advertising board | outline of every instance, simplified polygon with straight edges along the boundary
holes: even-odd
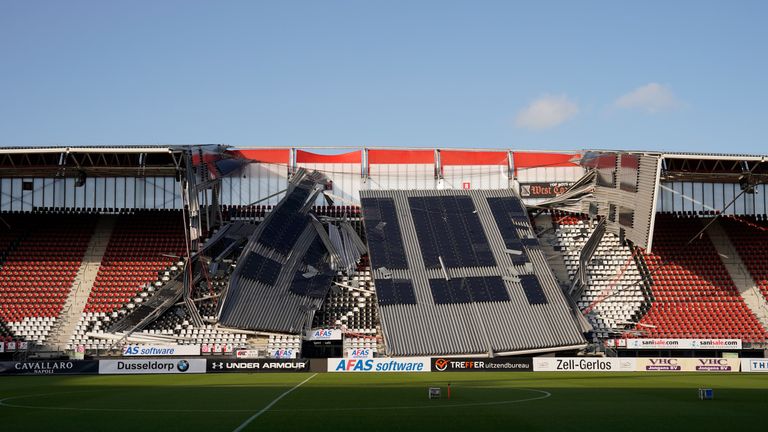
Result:
[[[98,370],[99,374],[183,374],[206,373],[206,359],[180,359],[158,358],[151,358],[149,359],[136,359],[102,360],[99,361]]]
[[[432,358],[432,371],[441,372],[520,372],[533,371],[533,362],[531,358]]]
[[[207,372],[212,373],[230,373],[234,372],[245,373],[268,372],[305,372],[309,371],[309,360],[303,359],[289,359],[285,360],[271,359],[209,359],[207,362]]]
[[[126,345],[123,349],[123,356],[130,357],[140,357],[175,356],[195,356],[200,355],[200,345]]]
[[[563,372],[626,372],[635,371],[636,367],[634,358],[618,358],[614,357],[610,358],[598,357],[538,357],[533,359],[533,371],[540,371]]]
[[[327,368],[328,372],[429,372],[431,369],[431,359],[428,357],[404,357],[400,358],[383,358],[363,359],[329,358]]]
[[[740,359],[741,365],[741,372],[753,373],[757,372],[768,373],[768,359],[762,358],[756,359]]]
[[[63,375],[86,374],[94,374],[98,373],[98,361],[92,360],[36,360],[32,361],[16,361],[0,362],[0,375]]]
[[[636,362],[637,371],[650,372],[738,372],[740,367],[740,362],[738,358],[679,358],[662,357],[658,358],[638,358]]]
[[[710,349],[714,350],[733,349],[739,350],[743,347],[740,339],[626,339],[626,349],[664,349]]]
[[[330,340],[342,340],[342,331],[338,329],[316,329],[314,330],[310,330],[306,332],[304,339],[309,341]]]

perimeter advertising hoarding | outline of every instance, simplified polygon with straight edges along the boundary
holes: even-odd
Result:
[[[745,372],[752,373],[757,372],[768,373],[768,359],[764,358],[757,359],[740,359],[741,363],[741,372]]]
[[[79,360],[36,360],[38,361],[0,362],[0,375],[52,375],[85,374],[97,374],[99,370],[99,362],[94,360],[89,360],[85,361]]]
[[[538,357],[533,359],[533,371],[569,372],[626,372],[635,371],[636,367],[636,358],[614,358],[592,357]]]
[[[243,359],[209,359],[207,362],[207,372],[212,373],[231,373],[235,372],[244,373],[269,372],[308,372],[310,361],[305,359],[274,360],[266,359],[255,359],[251,360]]]
[[[661,357],[657,358],[638,358],[636,365],[638,371],[649,372],[738,372],[740,367],[740,360],[737,358],[676,358]]]
[[[431,358],[427,357],[404,357],[400,358],[384,358],[362,359],[329,358],[327,366],[328,372],[429,372],[431,369]]]
[[[533,371],[533,362],[531,358],[432,358],[432,371],[441,372],[520,372]]]
[[[148,357],[167,356],[196,356],[200,355],[200,345],[128,345],[123,348],[123,356],[137,357],[140,356]]]
[[[154,359],[133,359],[111,360],[100,360],[98,368],[99,374],[183,374],[206,373],[206,359],[180,359],[156,358]]]
[[[626,349],[718,349],[742,349],[742,343],[740,339],[626,339]]]

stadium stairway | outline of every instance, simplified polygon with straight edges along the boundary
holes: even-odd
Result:
[[[117,216],[109,215],[102,215],[97,222],[92,236],[86,250],[83,260],[73,283],[70,293],[45,345],[47,349],[55,351],[63,351],[71,337],[86,305],[95,281],[104,255],[116,223]]]
[[[745,303],[752,311],[758,319],[764,328],[768,328],[768,304],[765,297],[761,293],[756,283],[724,229],[719,220],[715,220],[707,229],[707,234],[712,242],[724,265]]]

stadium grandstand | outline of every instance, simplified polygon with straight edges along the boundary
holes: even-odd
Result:
[[[243,349],[265,358],[344,357],[349,350],[365,349],[375,356],[507,356],[557,353],[637,356],[639,340],[736,340],[740,350],[765,350],[768,333],[768,193],[765,156],[597,150],[554,152],[489,149],[321,148],[239,148],[222,145],[163,146],[0,148],[0,356],[75,355],[117,356],[128,345],[195,345],[202,354],[230,354]]]

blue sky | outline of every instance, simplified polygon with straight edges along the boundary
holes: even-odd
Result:
[[[681,151],[768,153],[768,1],[655,1],[631,2],[559,1],[210,1],[4,1],[0,1],[0,146],[49,145],[224,143],[239,146],[416,146],[552,149],[612,148]]]

